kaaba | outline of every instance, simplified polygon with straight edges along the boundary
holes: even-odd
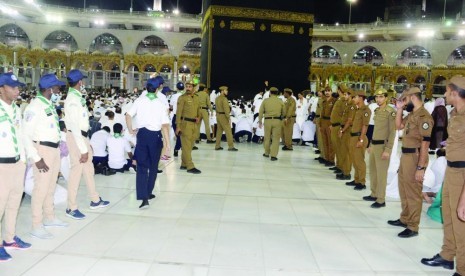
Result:
[[[309,71],[311,63],[311,48],[313,29],[313,0],[204,0],[203,5],[204,11],[202,29],[201,81],[213,90],[225,84],[229,89],[229,94],[233,97],[251,98],[265,87],[264,80],[269,81],[270,86],[275,86],[281,91],[286,87],[298,92],[309,88]]]

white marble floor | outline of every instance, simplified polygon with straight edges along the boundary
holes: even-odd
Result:
[[[193,155],[197,167],[202,170],[202,175],[192,175],[179,170],[179,158],[169,163],[157,180],[156,197],[148,210],[138,211],[139,202],[135,198],[135,174],[119,174],[112,176],[96,176],[98,189],[103,198],[111,201],[111,207],[93,211],[88,209],[85,185],[81,185],[79,197],[81,209],[88,217],[82,221],[74,221],[64,216],[65,206],[55,206],[59,217],[71,223],[69,228],[50,230],[56,237],[52,240],[37,240],[28,235],[31,219],[29,198],[23,202],[18,220],[18,235],[33,244],[32,250],[12,252],[13,260],[0,265],[0,276],[27,275],[73,275],[230,276],[234,275],[247,276],[363,275],[453,275],[451,271],[423,266],[419,259],[437,254],[442,242],[441,225],[431,220],[423,213],[419,237],[402,240],[396,236],[402,229],[386,225],[387,219],[398,219],[401,204],[397,201],[387,201],[387,207],[377,210],[369,208],[370,203],[360,200],[369,190],[359,192],[345,186],[343,181],[337,181],[331,172],[313,160],[315,156],[309,147],[296,147],[293,152],[280,152],[278,162],[272,162],[262,157],[262,145],[238,144],[239,152],[215,151],[211,145],[201,143]]]

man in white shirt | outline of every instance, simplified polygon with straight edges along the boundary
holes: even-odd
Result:
[[[93,151],[93,159],[92,161],[94,165],[94,167],[102,163],[106,164],[108,161],[108,154],[106,150],[107,146],[107,141],[110,136],[110,130],[108,126],[105,126],[100,130],[94,133],[90,141]]]
[[[435,106],[435,101],[434,101],[430,99],[425,99],[424,108],[429,112],[427,113],[432,114],[434,110]]]
[[[374,97],[370,97],[370,103],[368,106],[371,111],[371,114],[368,129],[366,134],[368,139],[368,146],[369,148],[372,139],[374,128],[375,123],[374,121],[374,117],[375,111],[379,106],[373,98]]]
[[[107,141],[108,155],[108,164],[109,168],[117,171],[122,173],[129,170],[132,166],[132,160],[133,156],[131,151],[131,147],[129,143],[122,135],[122,131],[123,129],[121,124],[117,123],[113,126],[113,136],[110,136]],[[129,159],[126,159],[126,155],[128,155]]]
[[[69,150],[71,168],[68,183],[68,207],[66,211],[67,216],[79,220],[84,219],[85,215],[78,210],[77,199],[77,194],[82,174],[86,182],[89,196],[91,200],[90,207],[92,209],[107,207],[110,202],[102,200],[95,188],[94,171],[92,160],[93,152],[88,138],[89,120],[88,109],[80,91],[85,89],[83,79],[86,78],[79,70],[75,69],[69,72],[67,78],[69,85],[69,89],[67,97],[65,101],[65,113],[66,115],[64,120],[68,131],[66,140]]]
[[[238,116],[235,126],[235,132],[234,137],[235,141],[241,143],[245,141],[250,142],[251,142],[252,138],[252,123],[251,118],[250,118],[246,115],[246,111],[247,110],[243,109],[242,114]],[[243,136],[247,136],[247,138],[246,138]],[[243,138],[243,137],[246,139],[240,139]]]

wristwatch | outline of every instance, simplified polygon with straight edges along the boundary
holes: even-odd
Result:
[[[425,167],[417,166],[417,168],[415,169],[420,170],[425,170],[426,168]]]
[[[363,143],[365,141],[362,139],[360,139],[359,142]]]

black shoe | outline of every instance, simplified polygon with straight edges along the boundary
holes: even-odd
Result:
[[[147,200],[143,200],[141,206],[140,204],[139,209],[147,209],[149,206],[149,201]]]
[[[173,155],[174,157],[178,157],[178,150],[174,150],[174,154]]]
[[[186,171],[189,173],[196,174],[200,174],[201,172],[201,171],[195,168],[191,169]]]
[[[200,143],[200,140],[196,140],[195,143],[198,144]]]
[[[343,172],[339,169],[335,170],[332,172],[336,174],[340,174]]]
[[[314,158],[314,160],[318,161],[322,158],[321,157],[318,157]]]
[[[421,259],[421,263],[428,266],[436,267],[440,266],[446,269],[452,270],[454,267],[454,261],[448,261],[444,259],[438,254],[437,253],[434,257],[427,259],[429,258],[425,258]],[[456,275],[460,275],[457,273],[453,274]]]
[[[358,183],[359,184],[355,185],[354,190],[357,190],[358,191],[366,189],[366,185]]]
[[[223,148],[221,147],[217,148],[214,149],[216,150],[223,150]]]
[[[316,150],[315,153],[316,154],[320,154],[322,152],[320,150]]]
[[[413,231],[407,228],[406,229],[398,234],[398,237],[403,238],[408,238],[413,237],[418,235],[418,232]]]
[[[369,207],[377,209],[380,208],[385,207],[386,205],[386,203],[381,203],[375,202]]]
[[[387,221],[388,224],[394,226],[402,227],[406,228],[408,226],[399,219],[396,220],[391,220]]]
[[[160,170],[158,169],[157,173],[163,173],[163,170]]]
[[[327,161],[323,158],[320,157],[319,161],[318,159],[319,163],[324,164],[326,164]]]
[[[195,146],[191,149],[194,150],[198,150],[198,147]]]
[[[269,158],[269,155],[268,155],[264,153],[262,156],[268,158]]]
[[[185,166],[180,166],[180,170],[187,170],[187,167]]]
[[[283,149],[281,150],[286,151],[291,151],[294,149],[290,148],[289,148],[285,146],[281,148]]]
[[[351,175],[345,175],[341,173],[342,174],[338,174],[336,177],[336,179],[341,180],[349,180],[351,179]]]
[[[358,184],[354,182],[356,181],[354,180],[353,180],[349,182],[344,183],[348,186],[355,186]]]
[[[330,170],[334,171],[339,169],[336,167],[332,167],[328,169]]]
[[[376,201],[377,198],[376,197],[372,197],[371,195],[369,196],[364,196],[363,199],[365,201]]]
[[[229,148],[228,151],[238,151],[238,149],[236,148]]]
[[[212,140],[207,140],[208,141],[205,143],[209,144],[213,144],[217,142]]]
[[[328,161],[325,162],[325,167],[330,167],[336,165],[332,162]]]
[[[459,274],[460,273],[455,272],[452,276],[463,276]]]
[[[271,157],[271,159],[269,160],[273,161],[277,161],[279,159],[275,157]]]
[[[149,200],[156,198],[156,195],[155,194],[151,194],[149,197]]]

